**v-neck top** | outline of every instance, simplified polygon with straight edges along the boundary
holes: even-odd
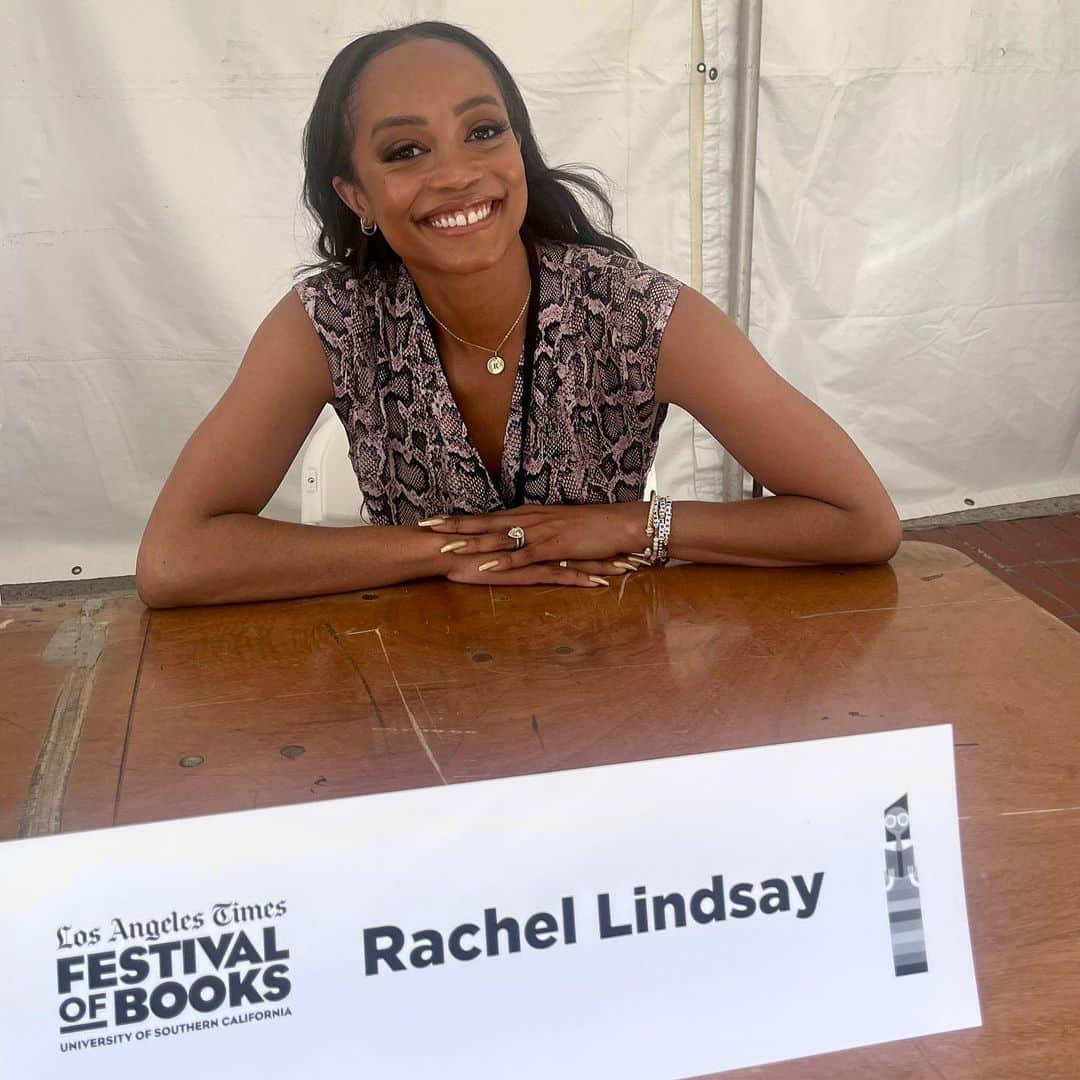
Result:
[[[533,283],[526,327],[525,351],[517,371],[506,428],[499,476],[493,480],[473,443],[449,385],[437,348],[434,327],[406,264],[373,265],[358,274],[354,268],[329,268],[294,286],[326,351],[334,394],[332,404],[346,431],[351,462],[364,498],[363,519],[373,524],[412,524],[434,515],[483,513],[514,505],[519,491],[526,503],[577,504],[641,500],[667,407],[655,400],[656,363],[663,334],[682,282],[635,259],[596,246],[541,240],[529,259]],[[527,385],[529,400],[522,447],[523,401]]]

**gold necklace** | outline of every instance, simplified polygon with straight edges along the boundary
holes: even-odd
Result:
[[[464,340],[456,335],[424,304],[425,309],[446,332],[457,341],[486,352],[492,353],[487,361],[486,367],[489,373],[494,376],[498,375],[505,369],[505,362],[499,352],[525,312],[531,295],[531,284],[522,308],[510,329],[493,352],[485,347]]]

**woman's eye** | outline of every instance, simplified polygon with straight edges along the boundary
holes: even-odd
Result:
[[[488,138],[493,138],[502,133],[506,130],[506,125],[491,123],[484,123],[473,129],[473,134],[477,131],[486,130],[492,133]],[[484,139],[483,141],[488,141],[488,139]]]
[[[473,128],[470,134],[470,138],[478,132],[488,132],[487,136],[474,141],[485,142],[495,138],[507,130],[507,125],[495,123],[482,123]],[[391,161],[409,160],[418,155],[410,153],[404,156],[405,152],[420,148],[416,143],[408,143],[391,150],[384,160]]]

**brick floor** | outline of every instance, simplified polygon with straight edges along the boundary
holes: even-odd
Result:
[[[1080,632],[1080,513],[1053,516],[904,530],[904,538],[939,543],[962,551],[1069,626]]]

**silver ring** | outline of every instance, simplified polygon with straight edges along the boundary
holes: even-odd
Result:
[[[514,526],[509,529],[507,534],[514,542],[514,551],[518,550],[525,546],[526,540],[524,529],[519,526]]]

